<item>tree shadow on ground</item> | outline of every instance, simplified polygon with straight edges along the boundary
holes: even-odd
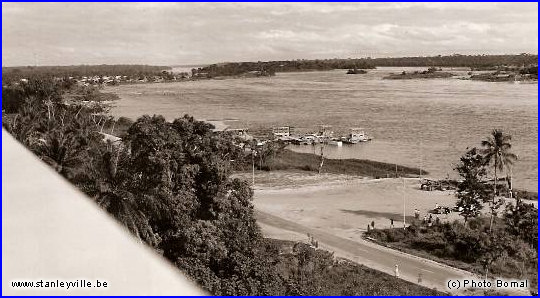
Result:
[[[402,221],[403,219],[403,214],[394,213],[388,212],[380,212],[364,210],[349,210],[341,209],[340,211],[356,215],[360,215],[372,218],[383,218],[392,219],[395,221]],[[414,216],[406,216],[406,221],[410,222],[410,221],[414,220]]]

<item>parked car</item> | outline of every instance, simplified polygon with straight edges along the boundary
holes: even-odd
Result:
[[[463,207],[455,206],[454,206],[452,210],[452,211],[457,212],[461,212],[463,211]]]
[[[438,207],[433,209],[432,212],[432,213],[437,214],[447,214],[451,213],[451,209],[448,207],[442,206],[438,206]]]

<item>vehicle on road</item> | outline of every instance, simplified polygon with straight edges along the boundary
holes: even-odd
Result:
[[[435,208],[431,211],[431,213],[436,214],[448,214],[452,211],[450,207],[443,206],[439,206]]]

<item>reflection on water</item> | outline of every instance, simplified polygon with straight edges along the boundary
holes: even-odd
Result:
[[[118,93],[122,98],[111,112],[116,115],[135,118],[143,114],[162,114],[169,120],[187,113],[201,119],[240,119],[241,123],[253,129],[270,127],[274,125],[293,125],[300,131],[315,130],[318,124],[331,124],[335,132],[345,134],[350,127],[363,127],[368,134],[374,137],[374,141],[351,146],[331,147],[327,150],[330,157],[339,158],[364,158],[425,168],[434,177],[453,176],[453,166],[467,147],[478,146],[493,128],[500,128],[513,135],[514,150],[520,158],[514,169],[515,186],[537,191],[537,99],[538,93],[537,84],[492,83],[451,79],[419,80],[382,80],[381,78],[391,72],[396,73],[408,68],[380,68],[363,75],[346,75],[344,70],[297,73],[279,73],[275,77],[263,78],[233,79],[156,84],[127,85],[107,88]],[[303,152],[312,152],[311,146],[295,148]],[[452,71],[464,75],[465,70]]]

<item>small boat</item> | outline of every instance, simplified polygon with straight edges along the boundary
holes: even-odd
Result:
[[[331,140],[327,143],[330,145],[334,145],[340,147],[343,145],[343,141],[341,140]]]
[[[295,138],[294,137],[291,141],[292,144],[299,145],[311,145],[315,143],[317,139],[310,135],[305,135],[307,136],[302,136]]]

